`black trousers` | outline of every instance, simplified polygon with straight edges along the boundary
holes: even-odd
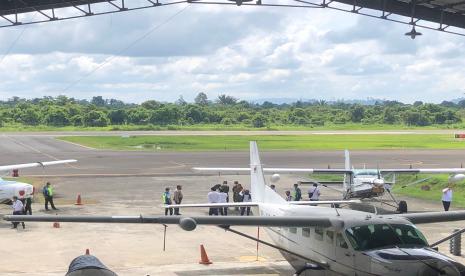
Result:
[[[56,210],[57,209],[54,204],[53,200],[53,196],[46,196],[45,199],[45,210],[48,210],[48,204],[50,203],[52,209]]]
[[[14,210],[13,215],[23,215],[23,212],[21,211],[15,211]],[[20,222],[12,222],[14,228],[18,228],[17,227]],[[25,225],[24,222],[21,222],[21,223],[24,229]]]
[[[451,204],[451,202],[449,201],[442,201],[443,205],[445,211],[448,211]]]
[[[180,215],[179,212],[179,208],[174,208],[174,215]],[[180,202],[176,202],[174,203],[178,205],[181,204],[182,200],[178,201]]]
[[[24,213],[26,216],[29,212],[29,215],[32,215],[32,201],[30,199],[26,199],[26,201]]]
[[[218,216],[218,208],[209,208],[209,216],[216,215],[214,216]]]
[[[169,211],[170,216],[173,215],[173,208],[165,208],[165,216],[169,215],[168,214]]]
[[[241,215],[242,217],[247,209],[247,213],[246,213],[248,217],[250,214],[250,212],[251,208],[249,207],[241,207]]]

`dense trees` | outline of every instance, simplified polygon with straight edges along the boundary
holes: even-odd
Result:
[[[440,104],[431,104],[418,101],[411,105],[393,101],[379,102],[373,105],[349,104],[342,102],[335,102],[317,101],[307,102],[299,101],[293,104],[276,104],[269,102],[258,104],[251,103],[223,94],[213,101],[209,100],[205,93],[199,93],[195,98],[194,103],[188,103],[181,97],[174,103],[167,103],[151,100],[138,104],[128,104],[115,99],[105,99],[100,96],[93,97],[90,101],[71,98],[64,96],[39,98],[28,100],[14,97],[6,101],[0,101],[0,126],[18,124],[34,126],[45,125],[58,127],[69,126],[100,127],[111,125],[154,125],[159,126],[209,124],[232,125],[239,125],[258,128],[270,126],[284,126],[291,125],[308,127],[350,123],[363,124],[382,124],[416,126],[441,125],[460,123],[465,115],[465,100],[458,103],[445,101]]]

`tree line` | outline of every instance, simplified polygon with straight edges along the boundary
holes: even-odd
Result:
[[[127,103],[114,99],[105,99],[101,96],[94,97],[90,100],[79,100],[65,96],[25,99],[14,97],[5,101],[0,101],[0,126],[19,124],[30,126],[46,125],[56,127],[72,126],[81,127],[104,127],[110,125],[152,125],[156,126],[213,124],[214,125],[238,125],[259,128],[270,126],[289,125],[304,126],[308,127],[350,123],[365,124],[381,124],[414,126],[447,125],[460,123],[465,116],[465,100],[456,103],[445,101],[440,104],[417,102],[413,104],[406,104],[396,101],[380,101],[371,105],[351,104],[340,101],[335,102],[317,101],[298,101],[291,104],[276,104],[266,101],[260,104],[247,102],[225,94],[218,96],[215,100],[210,100],[205,93],[198,93],[193,103],[188,103],[181,97],[174,103],[161,102],[154,100],[146,101],[140,104]]]

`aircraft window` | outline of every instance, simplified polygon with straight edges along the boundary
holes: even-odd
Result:
[[[368,250],[385,247],[402,246],[412,245],[416,246],[423,247],[428,245],[423,235],[413,225],[389,224],[376,224],[372,225],[357,226],[346,230],[347,237],[355,250]]]
[[[297,232],[297,228],[293,227],[291,228],[289,228],[289,230],[291,233],[296,234]]]
[[[348,245],[344,238],[343,237],[341,233],[337,233],[336,238],[336,242],[339,247],[346,249],[348,249]]]
[[[324,232],[323,228],[319,227],[316,227],[315,230],[315,239],[318,240],[323,241],[323,236]]]
[[[331,244],[333,244],[334,238],[334,231],[327,230],[326,233],[326,241]]]
[[[305,237],[310,237],[310,228],[302,228],[302,236]]]

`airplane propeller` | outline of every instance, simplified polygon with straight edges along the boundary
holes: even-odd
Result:
[[[432,176],[427,178],[426,178],[415,181],[402,186],[401,187],[401,188],[405,188],[409,186],[417,184],[428,180],[432,178]]]

